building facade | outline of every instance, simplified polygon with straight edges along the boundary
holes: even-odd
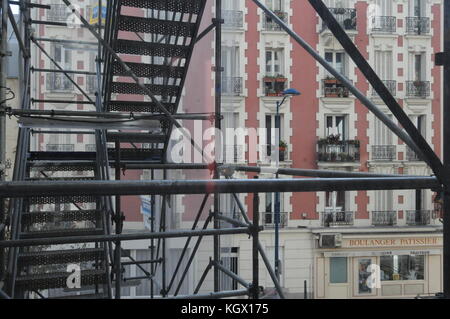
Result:
[[[296,88],[302,94],[286,101],[280,108],[280,136],[286,149],[280,154],[280,167],[369,172],[391,174],[428,175],[432,173],[425,163],[367,109],[342,85],[301,48],[251,1],[223,0],[222,67],[222,127],[231,129],[258,128],[266,133],[259,136],[257,145],[262,152],[254,162],[249,158],[253,147],[249,138],[225,137],[223,149],[225,162],[269,167],[274,165],[273,155],[276,106],[286,88]],[[308,297],[323,298],[413,297],[419,294],[432,294],[442,290],[442,224],[434,193],[430,191],[363,191],[281,194],[280,268],[282,285],[290,298],[302,298],[306,287]],[[327,0],[327,4],[337,19],[438,155],[442,155],[442,72],[433,64],[435,53],[442,51],[442,0]],[[266,4],[331,64],[350,80],[388,116],[393,116],[307,1],[265,0]],[[210,34],[200,41],[194,53],[181,107],[187,113],[214,111],[214,36]],[[61,73],[35,72],[34,107],[70,110],[94,110],[93,106],[81,103],[44,103],[39,100],[86,100]],[[45,42],[43,47],[66,69],[95,72],[96,47],[83,47]],[[245,279],[251,280],[251,242],[246,236],[229,236],[222,239],[222,258],[225,265]],[[87,151],[95,149],[95,139],[85,140],[82,135],[66,134],[36,134],[31,149],[59,151]],[[169,228],[190,228],[203,196],[172,196],[169,214]],[[261,241],[273,265],[275,242],[273,229],[275,193],[260,194],[260,213],[265,230],[261,234]],[[182,293],[192,292],[211,257],[212,242],[205,238],[182,286]],[[122,205],[126,215],[125,232],[139,231],[145,228],[145,209],[141,197],[126,197]],[[94,40],[84,28],[67,29],[56,25],[37,25],[35,32],[42,38]],[[58,22],[66,21],[68,13],[61,2],[56,0],[52,10],[39,9],[39,19]],[[123,244],[137,260],[149,259],[151,252],[148,241]],[[173,269],[184,245],[184,240],[168,240],[169,274]],[[93,75],[74,75],[74,81],[93,98],[96,89]],[[147,284],[124,288],[123,297],[149,297],[151,287]],[[209,172],[169,171],[169,179],[211,178]],[[383,276],[377,289],[366,286],[370,265],[378,265]],[[224,194],[221,198],[221,213],[236,216],[238,209],[232,196]],[[36,66],[43,69],[55,66],[35,47]],[[123,179],[150,179],[149,171],[127,171]],[[239,197],[250,216],[253,209],[251,196],[240,193]],[[261,262],[262,285],[267,288],[274,287]],[[202,25],[208,26],[215,10],[211,0]],[[80,1],[87,17],[97,1]],[[134,265],[124,270],[132,278],[143,274]],[[209,273],[201,291],[211,291],[213,275]],[[237,283],[223,278],[222,288],[236,289]],[[235,173],[232,178],[253,178],[254,174]],[[275,178],[272,173],[260,173],[259,178]],[[161,199],[156,195],[154,213],[161,205]],[[186,127],[193,133],[196,124],[185,122]],[[204,212],[204,217],[213,202],[209,199]],[[155,172],[155,179],[162,178],[162,172]],[[211,125],[203,122],[204,131]],[[130,55],[126,61],[134,61]],[[158,225],[158,216],[153,215]]]

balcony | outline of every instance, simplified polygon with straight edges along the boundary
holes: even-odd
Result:
[[[47,19],[48,21],[57,22],[66,22],[67,19],[71,13],[69,8],[64,4],[51,4],[51,9],[47,11]]]
[[[329,136],[329,137],[318,140],[318,162],[358,162],[360,159],[360,142],[357,140],[351,140],[341,141],[333,136]]]
[[[406,146],[406,160],[409,161],[422,161],[422,159],[418,156],[414,150],[413,150],[408,146]]]
[[[328,77],[327,79],[323,80],[323,91],[324,97],[334,98],[341,97],[349,97],[350,93],[349,89],[343,85],[340,81],[334,78]]]
[[[344,226],[352,226],[354,223],[354,212],[344,211],[338,211],[334,212],[330,211],[328,212],[324,212],[320,215],[322,215],[321,222],[322,220],[322,225],[323,227]]]
[[[262,225],[266,228],[274,228],[275,226],[275,213],[273,212],[262,212],[261,215],[262,221]],[[279,224],[279,228],[283,228],[287,227],[289,217],[289,213],[285,212],[280,212],[279,219],[280,217]]]
[[[409,210],[407,211],[406,212],[406,224],[409,226],[418,226],[429,225],[431,221],[432,210]]]
[[[392,96],[396,96],[396,92],[397,82],[394,80],[383,80],[383,82],[386,87],[392,95]],[[379,96],[377,92],[373,89],[372,90],[372,96],[377,97]]]
[[[69,92],[74,90],[74,86],[72,82],[67,78],[65,74],[61,73],[48,73],[47,76],[46,86],[47,90],[52,91],[56,91]]]
[[[407,91],[406,93],[407,97],[418,98],[428,98],[430,95],[430,82],[428,81],[407,81],[406,84],[407,88],[406,86]]]
[[[372,160],[375,161],[391,161],[396,159],[396,145],[375,145],[373,146],[372,147]]]
[[[392,226],[397,225],[397,212],[395,211],[373,211],[372,214],[372,225],[375,226]]]
[[[225,76],[223,77],[222,78],[222,92],[224,95],[233,96],[239,96],[242,94],[242,90],[243,84],[242,77],[231,77]]]
[[[396,31],[396,25],[397,21],[396,17],[392,16],[377,16],[372,18],[371,30],[372,32],[389,33],[395,33]]]
[[[421,35],[426,35],[430,33],[430,18],[424,17],[407,17],[406,20],[406,31],[408,34]]]
[[[266,31],[282,31],[281,27],[270,18],[271,17],[265,16],[263,25],[263,29]],[[288,16],[286,12],[280,11],[273,11],[283,22],[287,23],[287,18]]]
[[[227,163],[241,163],[245,161],[244,145],[224,145],[224,148],[223,161]]]
[[[226,29],[238,29],[243,28],[243,13],[242,11],[232,10],[223,10],[222,13],[222,17],[224,20],[223,28]]]
[[[329,8],[330,11],[341,26],[344,30],[349,31],[356,31],[357,29],[356,9],[344,8]],[[328,29],[327,23],[323,22],[322,27],[322,31]]]
[[[282,75],[278,75],[276,76],[265,76],[263,80],[264,81],[265,93],[266,96],[282,96],[282,92],[285,90],[286,86],[287,78],[286,78]]]
[[[46,151],[49,152],[73,152],[74,150],[74,144],[47,144],[46,147]]]

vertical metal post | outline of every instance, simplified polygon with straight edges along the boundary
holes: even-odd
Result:
[[[0,66],[0,134],[0,182],[5,180],[6,167],[5,163],[6,155],[6,117],[4,110],[6,106],[7,66],[7,53],[8,45],[7,41],[8,37],[7,35],[8,17],[8,0],[2,0],[2,13],[0,57],[1,61]],[[4,198],[0,198],[0,224],[4,223],[5,217],[5,202]],[[3,275],[4,249],[0,249],[0,280]],[[3,240],[4,235],[4,231],[0,229],[0,240]]]
[[[253,277],[251,289],[251,295],[252,299],[259,299],[259,254],[258,250],[259,236],[259,197],[258,193],[253,193],[253,223],[251,227],[252,229],[252,259]]]
[[[304,299],[308,299],[307,292],[307,280],[304,280]]]
[[[450,0],[445,0],[444,3],[444,53],[444,76],[443,93],[444,97],[443,104],[443,132],[444,136],[443,141],[444,162],[445,178],[444,205],[443,228],[443,253],[444,257],[443,268],[443,277],[444,298],[450,299],[450,125],[447,124],[450,123]]]
[[[151,219],[150,230],[153,234],[154,231],[155,213],[155,195],[151,195]],[[151,295],[151,299],[155,298],[154,297],[154,280],[153,280],[155,273],[155,263],[151,263],[151,273],[152,277],[150,283]],[[151,239],[150,248],[151,260],[154,260],[154,247],[155,243],[153,238]],[[154,178],[154,171],[155,170],[151,169],[151,180],[155,179]]]
[[[121,294],[121,284],[122,278],[121,273],[122,275],[121,268],[121,241],[115,241],[115,263],[114,261],[115,268],[115,275],[116,279],[115,286],[115,298],[120,300]],[[116,197],[116,211],[115,218],[116,230],[116,234],[120,234],[122,231],[123,220],[123,216],[121,212],[121,198],[118,194]],[[116,139],[115,146],[116,152],[116,156],[115,179],[119,181],[121,177],[120,175],[121,171],[120,170],[120,155],[121,157],[120,148],[120,141]]]
[[[166,238],[163,238],[162,241],[162,293],[162,297],[166,297],[168,293],[168,291],[166,291],[167,287],[166,282],[166,268],[167,264],[166,251]],[[166,230],[166,207],[167,203],[166,202],[168,198],[169,195],[164,195],[162,198],[163,202],[162,206],[161,219],[161,232],[165,232]],[[167,178],[167,171],[165,168],[163,171],[163,179],[166,180]]]
[[[275,212],[274,216],[275,228],[275,250],[274,248],[275,254],[275,261],[274,266],[277,279],[279,281],[280,277],[279,264],[279,234],[280,212],[280,193],[276,191],[275,196]],[[276,108],[275,127],[276,130],[275,135],[276,139],[275,140],[276,145],[275,146],[276,166],[277,170],[279,166],[279,156],[280,156],[279,152],[280,136],[281,132],[280,131],[280,117],[279,110],[281,105],[279,101],[276,102],[277,106]],[[276,174],[276,179],[280,178],[279,177],[278,170]]]
[[[222,81],[222,47],[221,43],[222,39],[222,0],[216,0],[215,15],[215,21],[216,25],[215,32],[215,124],[216,132],[221,129],[221,103]],[[220,221],[216,218],[220,212],[220,194],[216,193],[214,195],[214,229],[220,229]],[[220,235],[215,235],[213,239],[214,253],[214,262],[220,263]],[[220,289],[220,276],[219,269],[214,266],[214,292],[218,292]],[[222,140],[216,138],[216,153],[221,155],[218,157],[222,157]],[[214,179],[219,179],[220,175],[217,166],[214,173]],[[220,152],[217,152],[218,148]],[[219,143],[217,144],[218,139]],[[217,155],[216,160],[217,162]]]

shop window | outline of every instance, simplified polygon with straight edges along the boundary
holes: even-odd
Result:
[[[424,280],[424,256],[422,255],[417,256],[403,255],[395,255],[393,256],[382,256],[380,260],[380,266],[381,270],[380,273],[381,281],[408,280]]]
[[[330,283],[336,284],[339,283],[346,283],[348,282],[347,273],[347,257],[333,257],[331,258],[330,259]]]

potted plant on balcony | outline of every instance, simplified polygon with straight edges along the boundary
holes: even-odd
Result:
[[[334,85],[338,83],[338,80],[335,78],[330,76],[326,76],[325,80],[324,81],[325,84],[328,85]]]
[[[282,140],[280,140],[279,145],[279,151],[280,161],[284,161],[285,159],[285,153],[287,149],[287,143]]]
[[[285,75],[279,74],[275,77],[275,82],[286,82],[287,80],[288,79],[283,76]]]
[[[327,144],[333,145],[337,145],[341,144],[341,138],[340,134],[330,134],[327,138]]]

